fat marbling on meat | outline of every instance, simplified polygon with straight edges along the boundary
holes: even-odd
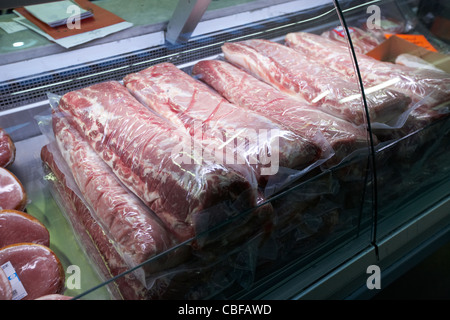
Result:
[[[168,119],[177,126],[186,130],[204,143],[215,145],[219,155],[227,158],[219,160],[229,164],[228,154],[245,158],[240,163],[250,165],[254,170],[257,179],[263,187],[269,175],[276,175],[280,166],[295,169],[302,169],[310,165],[320,158],[320,150],[314,142],[281,126],[272,120],[249,109],[240,108],[225,99],[205,84],[197,80],[170,63],[161,63],[125,77],[124,84],[137,99],[160,114]],[[220,145],[230,149],[220,153]],[[200,127],[200,135],[196,131],[196,125]]]
[[[215,60],[205,60],[197,63],[193,69],[193,74],[208,84],[230,101],[244,108],[260,113],[295,132],[300,134],[320,144],[324,152],[335,152],[334,158],[329,160],[328,164],[336,164],[353,151],[359,148],[367,146],[368,133],[365,129],[357,126],[352,123],[326,113],[316,108],[305,100],[301,101],[286,94],[225,61]],[[332,150],[328,151],[330,146]]]
[[[179,151],[185,143],[191,143],[191,138],[164,119],[157,115],[141,104],[119,82],[109,81],[67,93],[61,98],[58,109],[63,113],[97,153],[112,169],[121,182],[131,190],[149,206],[163,222],[168,229],[175,234],[180,241],[191,239],[199,232],[239,212],[244,208],[250,208],[256,204],[256,191],[244,177],[230,168],[223,165],[198,159],[189,158],[189,162],[180,160],[183,156]]]
[[[227,60],[236,65],[245,69],[254,75],[282,91],[295,97],[299,96],[323,111],[359,125],[366,122],[366,115],[359,86],[355,80],[350,81],[332,69],[317,62],[289,47],[272,41],[260,39],[254,39],[233,43],[226,43],[222,46],[222,50]],[[403,113],[409,103],[409,99],[403,94],[393,90],[381,89],[366,95],[368,113],[372,122],[386,122]]]

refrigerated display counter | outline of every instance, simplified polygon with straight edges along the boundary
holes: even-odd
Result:
[[[49,230],[51,251],[58,257],[65,285],[54,293],[81,300],[152,299],[369,299],[449,239],[450,215],[449,143],[450,139],[448,34],[440,27],[449,19],[440,0],[428,6],[421,1],[264,1],[137,1],[125,8],[116,0],[74,1],[94,13],[97,24],[102,11],[117,17],[119,28],[98,38],[103,30],[83,35],[95,38],[79,43],[49,38],[25,26],[24,11],[37,1],[25,1],[1,8],[0,23],[0,125],[15,143],[15,160],[6,168],[18,178],[27,194],[26,213],[38,219]]]

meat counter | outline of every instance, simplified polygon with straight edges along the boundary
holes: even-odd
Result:
[[[383,287],[449,238],[449,216],[448,109],[449,79],[444,58],[433,65],[418,55],[419,49],[396,55],[397,61],[378,56],[388,43],[403,41],[402,36],[425,36],[427,48],[440,57],[448,55],[447,34],[437,25],[447,19],[418,1],[222,1],[167,2],[151,14],[152,0],[139,3],[148,10],[131,13],[109,0],[91,2],[94,14],[98,8],[109,10],[133,26],[113,34],[68,48],[27,30],[2,34],[1,97],[0,125],[11,138],[15,148],[15,161],[6,168],[18,179],[26,193],[26,208],[18,210],[39,220],[50,233],[48,247],[58,259],[61,271],[58,288],[45,293],[77,299],[322,299],[368,298],[377,292],[377,283],[369,283],[371,267],[380,269]],[[13,22],[16,16],[5,8],[2,22]],[[31,293],[23,299],[38,298]]]

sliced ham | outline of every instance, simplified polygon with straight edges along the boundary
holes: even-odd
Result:
[[[226,43],[222,46],[222,50],[227,60],[236,65],[245,69],[254,75],[286,93],[306,100],[313,105],[323,111],[359,125],[366,122],[366,116],[359,86],[356,81],[350,81],[332,69],[311,59],[307,56],[287,46],[267,40],[254,39],[235,43]],[[380,89],[366,96],[368,110],[371,121],[376,122],[387,122],[403,113],[410,101],[406,96],[396,91]]]
[[[162,63],[136,73],[128,75],[124,78],[124,84],[137,99],[160,114],[168,119],[177,126],[197,135],[203,143],[215,142],[217,146],[227,144],[231,137],[236,137],[237,141],[232,147],[232,153],[240,157],[243,156],[255,169],[258,181],[264,180],[261,176],[269,176],[277,173],[265,169],[267,165],[260,160],[268,158],[265,154],[277,152],[278,158],[277,166],[296,169],[304,168],[317,160],[320,156],[320,150],[313,142],[306,139],[302,136],[294,133],[260,114],[240,108],[225,99],[203,83],[193,78],[170,63]],[[262,131],[271,134],[265,143],[261,136]],[[218,150],[222,157],[226,155],[228,151]],[[196,125],[201,129],[200,134],[195,133]],[[275,141],[278,146],[278,151],[272,147]],[[222,163],[233,164],[226,161],[221,159]]]
[[[319,110],[305,100],[301,101],[283,93],[264,82],[225,61],[212,60],[198,62],[193,69],[193,74],[208,84],[233,103],[244,108],[257,112],[297,133],[321,144],[321,149],[326,152],[330,145],[335,155],[334,159],[328,163],[336,163],[356,149],[367,146],[367,131],[349,122]],[[325,139],[320,139],[321,135]]]
[[[355,52],[364,54],[370,51],[382,43],[386,39],[382,31],[373,31],[363,30],[357,27],[348,27],[350,35]],[[321,36],[335,41],[344,47],[348,47],[348,40],[344,30],[342,26],[337,27],[323,32]]]
[[[46,246],[50,246],[50,235],[48,229],[36,218],[30,215],[21,211],[3,209],[5,210],[0,210],[0,248],[11,244],[18,243],[27,242],[41,244]]]
[[[381,86],[401,92],[411,98],[411,103],[408,107],[412,110],[406,126],[413,128],[406,131],[411,132],[424,124],[428,124],[449,114],[448,103],[450,99],[450,75],[444,72],[412,68],[393,63],[380,61],[363,54],[357,54],[357,60],[363,83],[366,91]],[[303,32],[288,33],[285,38],[286,44],[290,47],[327,67],[332,69],[348,79],[355,79],[355,73],[351,56],[348,49],[327,38],[315,34]]]
[[[39,244],[27,243],[20,243],[7,246],[0,249],[0,265],[10,262],[22,284],[26,292],[26,296],[21,300],[31,300],[49,294],[61,294],[64,288],[64,282],[65,278],[63,268],[58,258],[50,248]]]
[[[22,211],[24,210],[27,204],[27,194],[22,183],[12,172],[7,169],[0,167],[0,209],[10,209]]]
[[[110,81],[67,93],[60,100],[59,108],[102,159],[109,165],[121,182],[131,190],[149,206],[164,223],[169,230],[175,234],[180,241],[191,239],[195,234],[220,222],[245,208],[253,207],[256,203],[256,192],[248,180],[231,168],[215,163],[189,158],[189,162],[181,161],[183,143],[191,143],[191,138],[141,104],[118,82]]]
[[[69,123],[67,119],[54,114],[53,123],[55,137],[61,153],[66,162],[83,197],[93,210],[94,217],[103,227],[112,242],[116,244],[120,253],[132,262],[130,268],[144,262],[150,258],[173,247],[177,243],[176,238],[171,235],[151,210],[142,203],[143,202],[122,185],[111,169]]]
[[[15,145],[13,141],[3,128],[0,128],[0,167],[7,167],[11,165],[15,160],[16,150]]]

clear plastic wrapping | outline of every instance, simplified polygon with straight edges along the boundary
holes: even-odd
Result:
[[[0,128],[0,167],[6,168],[10,166],[14,162],[15,158],[16,150],[15,145],[9,134],[2,128]]]
[[[180,152],[183,145],[191,142],[191,138],[135,100],[128,92],[126,88],[117,82],[106,82],[65,94],[61,99],[58,108],[96,152],[109,166],[122,183],[140,198],[161,220],[180,242],[187,240],[201,232],[200,226],[211,226],[242,210],[256,205],[256,190],[250,182],[238,172],[233,169],[206,159],[190,158],[188,164],[179,158],[185,156]]]
[[[91,208],[90,209],[75,184],[68,168],[55,142],[42,147],[41,156],[44,166],[45,178],[50,189],[51,193],[73,230],[75,237],[86,255],[100,277],[101,281],[105,283],[112,277],[117,276],[130,270],[133,266],[126,262],[116,248],[115,244],[110,240],[105,231],[95,218]],[[146,289],[142,281],[142,273],[137,272],[137,277],[134,272],[124,275],[113,284],[107,286],[108,291],[112,298],[117,299],[140,299],[145,296]]]
[[[47,177],[53,188],[53,193],[63,211],[73,227],[80,243],[96,267],[104,282],[108,287],[114,299],[138,300],[143,299],[193,299],[206,298],[223,290],[232,284],[237,282],[243,285],[250,283],[254,276],[255,261],[246,258],[256,253],[258,245],[265,237],[255,221],[246,225],[252,229],[247,232],[240,230],[230,235],[240,239],[231,238],[223,229],[228,230],[222,226],[216,230],[218,242],[210,247],[206,246],[201,250],[193,251],[192,255],[186,256],[181,260],[179,254],[188,252],[191,242],[177,246],[149,259],[139,267],[153,266],[151,274],[147,274],[145,284],[140,281],[141,273],[137,272],[136,266],[131,265],[124,259],[104,228],[94,218],[93,210],[89,207],[77,188],[73,186],[74,182],[55,143],[43,147],[42,158],[49,170]],[[272,212],[270,205],[261,204],[259,211]],[[198,235],[196,240],[200,243],[202,235]],[[171,260],[172,266],[167,265],[167,260]],[[235,230],[235,225],[232,220],[231,227]],[[85,298],[83,293],[79,299]],[[241,218],[247,220],[246,215]]]
[[[375,62],[358,54],[367,105],[373,132],[368,132],[363,100],[348,48],[323,36],[299,33],[286,35],[286,45],[258,39],[226,44],[222,47],[226,61],[220,59],[199,61],[189,74],[170,63],[161,63],[125,77],[122,82],[112,81],[100,83],[59,96],[50,96],[53,111],[45,130],[52,142],[43,149],[42,158],[54,175],[55,194],[85,249],[99,267],[105,281],[114,279],[113,296],[126,299],[201,299],[219,296],[231,287],[248,288],[263,275],[296,259],[306,257],[322,246],[340,245],[350,238],[360,236],[361,227],[373,228],[373,186],[377,181],[381,199],[391,199],[389,183],[405,188],[395,169],[403,163],[426,168],[430,173],[434,167],[427,163],[429,156],[447,142],[448,136],[448,75]],[[373,141],[376,163],[371,162],[369,145]],[[412,155],[423,150],[425,155],[417,161]],[[373,181],[372,169],[376,169],[380,180]],[[427,131],[421,128],[432,126],[439,129]]]
[[[0,249],[0,265],[4,269],[6,264],[12,268],[10,276],[13,280],[14,273],[23,285],[14,288],[18,293],[13,295],[18,299],[23,300],[32,300],[48,294],[61,294],[64,288],[65,276],[61,262],[52,250],[46,246],[39,244],[22,242],[5,246]]]
[[[210,212],[193,218],[196,235],[184,243],[176,238],[169,225],[165,225],[165,234],[161,236],[161,225],[154,221],[150,231],[138,217],[135,209],[130,216],[124,208],[138,206],[140,215],[147,214],[158,220],[150,205],[136,198],[135,189],[127,186],[123,170],[110,154],[116,152],[130,152],[130,157],[133,161],[130,170],[138,166],[136,157],[139,153],[138,143],[139,135],[132,135],[142,129],[147,135],[146,143],[160,133],[183,136],[185,130],[178,131],[167,121],[140,104],[128,94],[125,100],[132,104],[131,110],[138,108],[139,112],[113,116],[104,111],[109,107],[112,113],[119,112],[125,87],[117,83],[106,83],[84,89],[62,97],[49,95],[53,110],[52,114],[39,119],[41,129],[52,142],[42,150],[42,158],[55,178],[53,182],[55,196],[60,199],[59,203],[72,225],[87,253],[98,266],[99,272],[104,280],[116,277],[114,286],[110,289],[114,297],[129,299],[156,299],[180,297],[201,298],[216,294],[232,285],[249,286],[255,277],[257,268],[272,236],[286,229],[297,230],[298,239],[313,237],[317,232],[327,230],[337,223],[335,214],[324,214],[311,212],[301,215],[297,207],[302,205],[298,201],[288,210],[281,208],[275,213],[271,203],[266,200],[263,188],[258,189],[239,174],[239,170],[233,171],[246,185],[246,200],[232,216],[225,214],[229,210],[228,198],[214,204]],[[307,203],[316,204],[316,198],[335,189],[332,184],[327,183],[307,192]],[[134,118],[142,116],[139,111],[148,116],[145,128],[139,127],[132,131]],[[168,149],[158,160],[158,170],[168,170],[165,158],[172,149]],[[100,100],[111,89],[113,107]],[[163,125],[166,132],[151,130],[154,124]],[[188,192],[185,196],[187,202],[194,201]],[[78,99],[71,105],[64,99]],[[114,129],[122,132],[126,137],[113,133]],[[161,185],[163,177],[153,176]],[[115,125],[114,120],[120,121],[124,126]],[[202,163],[203,171],[209,164]],[[279,184],[286,183],[281,176]],[[242,189],[230,189],[237,193]],[[144,237],[138,238],[142,231]],[[159,240],[160,246],[154,247]],[[202,177],[191,175],[198,179]]]
[[[348,28],[351,38],[354,50],[357,53],[365,54],[386,40],[383,32],[377,29],[371,30],[369,31],[353,26]],[[330,30],[322,32],[321,36],[325,37],[334,41],[341,44],[342,46],[347,47],[348,45],[348,39],[345,31],[342,26],[338,26]]]
[[[411,68],[387,62],[383,62],[363,54],[357,54],[357,61],[365,92],[372,92],[377,93],[382,88],[395,90],[407,96],[410,100],[405,111],[399,115],[387,121],[381,123],[372,117],[372,129],[403,129],[402,135],[412,132],[419,127],[443,117],[449,112],[448,103],[450,96],[450,77],[447,73],[428,70]],[[324,37],[310,33],[299,32],[286,35],[285,39],[287,45],[307,55],[312,59],[332,69],[348,79],[356,79],[351,57],[347,47]]]
[[[54,109],[50,116],[43,116],[38,119],[42,130],[52,142],[42,150],[42,158],[55,176],[54,194],[60,199],[59,203],[72,225],[88,255],[99,265],[99,272],[105,280],[130,270],[134,271],[117,280],[118,292],[114,296],[129,299],[159,299],[173,288],[171,277],[179,278],[186,272],[185,268],[206,269],[214,267],[201,260],[192,263],[189,254],[192,249],[196,250],[196,256],[203,250],[213,250],[217,260],[219,249],[225,256],[251,237],[265,231],[264,224],[270,224],[272,217],[272,207],[252,184],[234,170],[213,177],[213,172],[227,167],[213,164],[195,163],[184,168],[198,167],[197,172],[205,172],[206,177],[203,187],[201,176],[190,173],[189,178],[192,182],[186,182],[186,186],[199,194],[199,201],[204,201],[205,210],[193,213],[201,215],[190,220],[197,237],[180,239],[175,232],[168,230],[151,209],[123,184],[103,156],[95,151],[73,124],[73,118],[66,113],[60,111],[61,97],[49,94],[51,104]],[[168,191],[175,192],[171,184],[180,182],[157,176],[167,163],[179,165],[170,159],[171,148],[157,160],[156,172],[151,173],[155,182],[162,188],[165,183],[170,183]],[[169,123],[153,113],[149,113],[156,123],[165,125],[170,130],[158,132],[147,131],[147,138],[154,138],[158,133],[167,134],[177,132]],[[233,209],[229,201],[241,196],[246,198],[240,207]],[[229,192],[221,199],[209,199],[216,191],[208,188],[218,188],[218,192]],[[241,215],[231,219],[227,227],[219,228],[220,223],[229,219],[228,212]],[[169,134],[168,138],[178,143],[180,137]],[[111,130],[113,123],[107,122],[104,127]],[[190,194],[184,194],[186,202],[192,200]],[[122,85],[116,83],[112,86],[126,90]],[[144,113],[149,111],[146,107],[139,105]],[[132,103],[139,104],[129,94]],[[130,122],[123,114],[121,120]],[[185,246],[181,240],[190,240]],[[231,181],[232,188],[225,190]],[[160,197],[155,202],[167,200]],[[98,91],[98,96],[102,95],[104,91]],[[168,174],[175,173],[166,168]],[[122,152],[134,151],[128,148]],[[254,210],[245,213],[246,208]],[[163,146],[156,144],[155,149]],[[163,130],[159,127],[154,129]]]
[[[216,90],[222,95],[240,107],[260,113],[298,134],[306,137],[320,146],[324,155],[329,155],[323,165],[330,166],[337,164],[357,149],[367,147],[367,132],[364,128],[358,127],[352,123],[321,111],[305,101],[300,101],[284,93],[227,62],[219,60],[205,60],[197,63],[193,68],[193,74]]]
[[[94,217],[104,229],[109,238],[116,246],[122,257],[132,266],[138,265],[155,255],[171,248],[177,243],[175,237],[166,230],[158,218],[138,198],[122,185],[105,162],[103,162],[87,143],[69,123],[66,118],[53,114],[53,126],[55,134],[55,139],[61,153],[72,173],[73,178],[83,197],[95,213]],[[168,267],[161,264],[161,268]],[[175,258],[172,263],[177,263]]]
[[[176,126],[184,129],[204,146],[204,151],[212,151],[214,161],[228,165],[241,172],[246,169],[253,173],[260,187],[266,187],[271,176],[277,175],[284,168],[296,170],[310,169],[319,160],[328,156],[319,147],[315,141],[291,131],[273,120],[251,110],[241,108],[231,103],[205,85],[170,63],[161,63],[136,73],[128,75],[124,78],[124,84],[139,101],[170,121]],[[250,173],[243,173],[247,178]]]
[[[356,124],[361,125],[367,122],[365,110],[362,106],[362,98],[359,86],[355,78],[351,80],[343,78],[341,74],[335,71],[324,64],[299,51],[293,49],[285,45],[262,39],[254,39],[233,43],[225,43],[222,48],[226,59],[232,63],[249,71],[249,72],[277,88],[301,100],[305,100],[310,104],[321,110]],[[367,106],[371,122],[386,122],[404,112],[410,101],[408,97],[398,91],[381,89],[370,94],[366,94]],[[348,50],[346,54],[351,63],[346,67],[354,69]]]

